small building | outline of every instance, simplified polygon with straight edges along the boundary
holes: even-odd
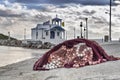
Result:
[[[53,19],[45,22],[42,24],[37,24],[37,26],[36,27],[31,29],[31,36],[33,41],[42,41],[44,43],[45,42],[49,42],[55,44],[57,44],[64,41],[65,39],[65,29],[63,28],[64,24],[63,25],[62,19],[61,19],[56,16],[57,17]]]

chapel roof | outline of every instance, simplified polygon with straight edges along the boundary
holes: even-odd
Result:
[[[49,30],[56,30],[56,29],[60,31],[65,31],[65,29],[60,26],[55,26]]]

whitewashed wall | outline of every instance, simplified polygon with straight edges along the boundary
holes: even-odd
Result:
[[[59,36],[57,36],[57,32],[59,32],[57,29],[55,32],[55,39],[50,39],[50,31],[48,31],[48,36],[46,36],[46,32],[43,30],[43,37],[46,39],[42,39],[42,30],[38,30],[38,38],[36,40],[36,30],[32,30],[32,40],[39,41],[37,40],[41,40],[44,44],[44,42],[50,42],[54,44],[58,44],[66,40],[64,39],[66,38],[62,38],[62,33],[60,32]]]

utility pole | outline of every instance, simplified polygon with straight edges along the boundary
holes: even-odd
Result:
[[[82,31],[82,27],[83,25],[81,21],[80,23],[81,32],[80,35],[81,33],[81,38],[83,38]]]
[[[84,38],[86,38],[86,28],[84,26]]]
[[[85,18],[86,22],[86,39],[88,39],[88,18]]]
[[[112,4],[112,0],[110,0],[109,7],[110,5],[110,12],[109,17],[110,15],[109,20],[109,39],[111,42],[111,17],[112,11],[111,10]]]

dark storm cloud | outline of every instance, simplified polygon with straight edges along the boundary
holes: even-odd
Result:
[[[45,10],[47,8],[45,6],[41,5],[29,4],[21,4],[21,5],[25,6],[29,9],[35,9],[40,10],[38,9],[42,10]]]
[[[23,15],[21,14],[13,14],[15,13],[9,10],[0,10],[0,16],[3,17],[21,17]]]
[[[36,3],[34,4],[38,3],[37,4],[47,3],[54,4],[58,4],[71,3],[76,3],[86,5],[102,5],[109,4],[109,0],[12,0],[10,0],[14,2],[15,1],[15,2],[26,3]]]

